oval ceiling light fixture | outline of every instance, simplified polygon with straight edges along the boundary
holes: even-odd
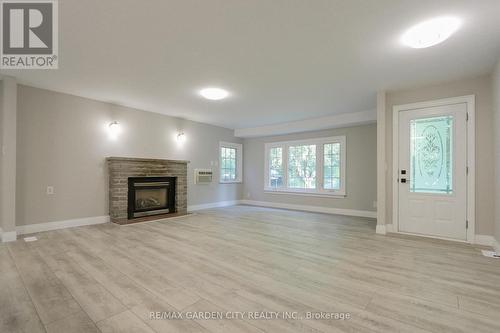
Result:
[[[206,88],[199,90],[199,94],[206,99],[211,100],[221,100],[226,98],[230,95],[228,91],[221,88],[215,88],[211,87],[213,88]]]
[[[419,23],[408,30],[404,33],[401,40],[404,45],[414,48],[427,48],[441,43],[447,39],[460,28],[461,20],[455,17],[448,17],[440,17]]]

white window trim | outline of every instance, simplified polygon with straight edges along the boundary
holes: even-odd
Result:
[[[319,196],[336,197],[346,197],[346,136],[336,136],[332,137],[328,137],[311,139],[288,141],[265,143],[264,187],[264,191],[272,193],[302,195]],[[288,188],[288,151],[290,146],[299,145],[309,145],[316,144],[316,163],[317,167],[316,182],[316,189],[302,189]],[[323,165],[324,147],[323,145],[328,143],[340,143],[341,147],[340,156],[341,160],[340,171],[340,176],[341,188],[338,190],[329,190],[323,188]],[[269,158],[270,148],[282,147],[283,171],[283,179],[284,187],[276,188],[269,186]]]
[[[227,142],[221,141],[219,144],[219,148],[218,152],[219,158],[219,168],[218,173],[219,183],[224,184],[238,183],[242,183],[242,178],[243,166],[242,168],[243,160],[243,145],[241,144]],[[221,171],[222,163],[221,148],[223,147],[232,148],[236,148],[236,180],[228,180],[226,181],[221,179]]]

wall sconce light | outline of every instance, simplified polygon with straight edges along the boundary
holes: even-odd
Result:
[[[111,138],[115,139],[118,135],[120,131],[120,124],[116,121],[114,121],[109,124],[109,133]]]
[[[182,131],[177,134],[177,142],[180,143],[184,143],[186,141],[186,137],[184,132]]]

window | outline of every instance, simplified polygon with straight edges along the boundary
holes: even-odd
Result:
[[[345,136],[322,138],[298,141],[268,143],[265,147],[265,190],[277,192],[306,193],[320,195],[345,195],[345,163],[346,141]]]
[[[283,186],[283,162],[282,147],[275,147],[270,149],[269,162],[269,177],[268,186],[274,188],[279,188]]]
[[[324,149],[324,157],[323,176],[323,180],[324,188],[327,189],[339,190],[341,181],[340,180],[340,155],[341,147],[340,143],[329,143],[323,145]]]
[[[316,188],[316,145],[298,145],[288,147],[288,188],[311,189]]]
[[[220,183],[238,183],[242,181],[242,145],[233,143],[220,142],[219,148],[220,160],[219,162],[220,166]]]

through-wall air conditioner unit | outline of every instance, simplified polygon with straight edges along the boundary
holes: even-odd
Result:
[[[212,183],[213,177],[213,173],[212,169],[195,169],[194,172],[194,183],[197,184],[208,184]]]

